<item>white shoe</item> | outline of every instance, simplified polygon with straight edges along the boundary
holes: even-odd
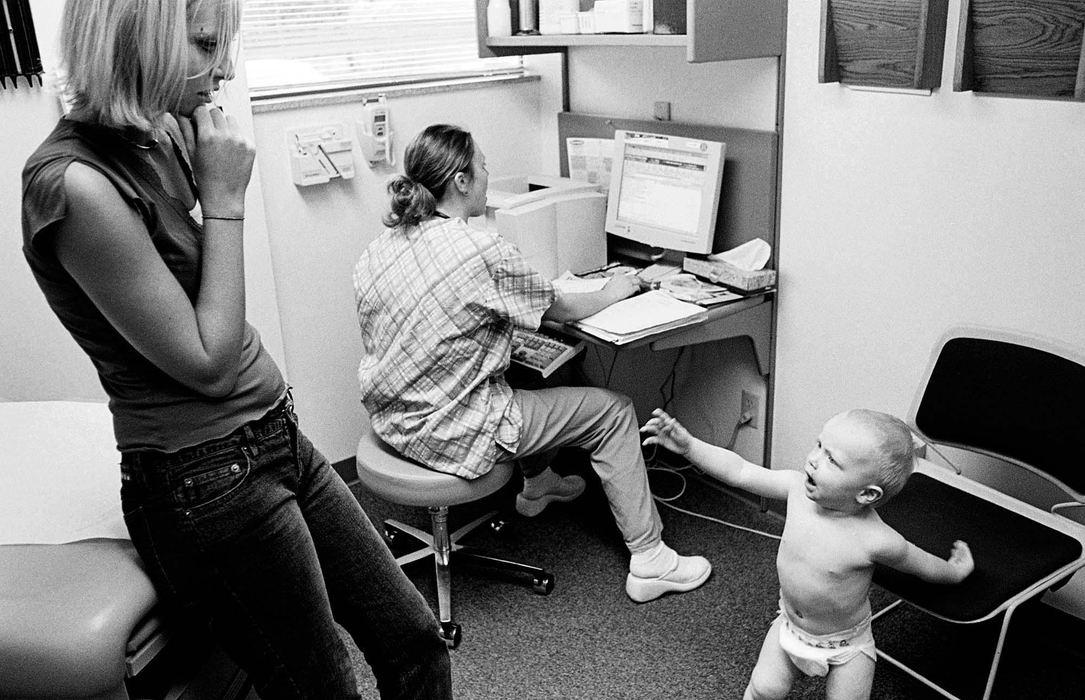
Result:
[[[702,556],[679,556],[676,566],[662,576],[654,577],[643,577],[628,573],[626,584],[627,595],[634,601],[640,603],[648,602],[668,593],[688,592],[701,586],[710,576],[712,569],[710,562]]]
[[[586,484],[582,477],[575,475],[562,477],[553,484],[548,491],[541,494],[529,497],[523,493],[517,494],[515,506],[518,513],[526,517],[534,517],[540,514],[550,502],[567,502],[576,499],[584,492]]]

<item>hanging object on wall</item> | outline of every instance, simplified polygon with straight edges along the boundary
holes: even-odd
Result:
[[[1012,3],[1001,0],[961,0],[956,61],[953,89],[1001,95],[1085,101],[1085,3],[1080,0],[1018,0]]]
[[[29,86],[33,86],[35,76],[39,86],[43,85],[43,70],[29,4],[29,0],[0,0],[0,88],[7,88],[9,80],[13,88],[18,88],[19,77],[25,78]]]
[[[940,86],[947,16],[947,0],[822,0],[819,57],[819,82],[883,88],[932,89]]]

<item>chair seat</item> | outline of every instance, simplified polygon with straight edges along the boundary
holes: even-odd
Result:
[[[118,540],[91,540],[60,545],[0,545],[0,697],[85,697],[107,692],[123,685],[127,644],[133,630],[155,605],[156,595],[130,542]]]
[[[476,501],[501,489],[512,477],[514,466],[508,462],[495,464],[492,470],[479,478],[470,480],[430,469],[401,456],[379,438],[371,428],[367,428],[359,441],[356,459],[356,469],[359,480],[375,494],[392,502],[404,505],[431,507],[450,506]]]
[[[920,548],[942,557],[948,556],[954,541],[959,539],[968,543],[976,563],[975,571],[963,582],[952,586],[922,582],[918,578],[884,567],[876,567],[874,581],[915,606],[952,622],[975,622],[996,613],[1002,604],[1080,557],[1083,548],[1078,540],[1003,507],[917,472],[913,474],[902,491],[877,511],[883,520]]]

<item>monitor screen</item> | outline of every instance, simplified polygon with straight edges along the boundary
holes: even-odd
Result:
[[[725,144],[688,137],[620,130],[615,131],[615,143],[605,232],[655,247],[689,253],[712,254],[723,171]]]

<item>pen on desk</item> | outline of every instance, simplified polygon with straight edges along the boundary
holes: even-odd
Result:
[[[600,273],[613,268],[619,264],[618,262],[610,262],[606,264],[599,267],[587,270],[580,273],[576,276],[583,276]]]

